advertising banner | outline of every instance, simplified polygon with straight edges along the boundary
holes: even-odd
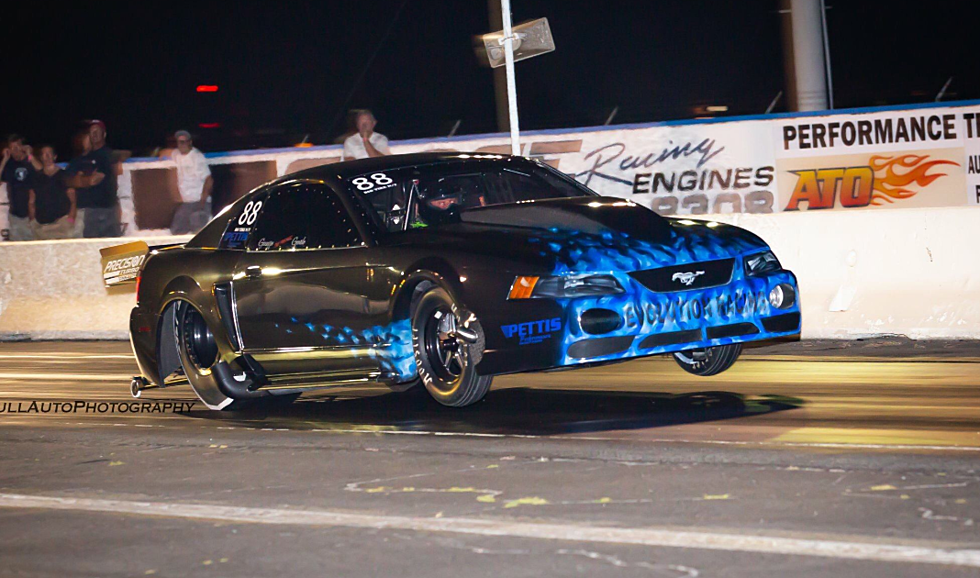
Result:
[[[870,113],[781,119],[772,123],[776,154],[780,210],[791,211],[831,209],[945,207],[977,204],[977,188],[980,182],[975,156],[978,152],[977,118],[980,106],[957,108],[931,108]]]
[[[830,114],[775,115],[710,122],[697,121],[529,132],[522,134],[521,154],[544,161],[604,195],[627,198],[665,215],[767,214],[788,211],[837,210],[878,210],[896,208],[980,206],[980,103],[964,103],[888,110],[858,109]],[[340,145],[317,147],[208,154],[214,180],[215,212],[265,181],[294,171],[340,161]],[[124,163],[118,189],[126,235],[166,235],[176,196],[173,161],[164,159],[134,159]],[[450,151],[509,154],[510,148],[506,134],[391,142],[392,153]],[[0,206],[0,229],[6,239],[6,206]],[[6,197],[0,186],[0,203]]]
[[[775,210],[775,171],[769,128],[763,120],[746,122],[625,128],[551,134],[532,134],[522,139],[522,154],[541,160],[566,173],[603,195],[625,197],[665,215],[697,215],[721,213],[769,213]],[[506,140],[498,139],[453,143],[455,149],[479,152],[504,152]],[[448,148],[444,146],[405,147],[412,152]],[[393,151],[402,152],[403,148],[393,146]]]

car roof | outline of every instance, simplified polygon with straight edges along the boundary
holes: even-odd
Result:
[[[442,162],[481,159],[492,160],[515,159],[526,160],[521,157],[513,157],[507,155],[456,152],[431,152],[393,155],[327,164],[292,173],[278,179],[280,181],[295,179],[316,179],[321,180],[344,179],[374,171],[393,170],[412,166]]]

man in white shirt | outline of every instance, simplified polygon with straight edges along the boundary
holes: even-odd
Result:
[[[391,155],[387,137],[374,131],[377,122],[371,110],[364,109],[357,112],[355,120],[355,125],[358,132],[345,139],[342,160],[351,160]]]
[[[213,182],[208,164],[202,152],[193,147],[192,137],[188,131],[180,130],[175,133],[177,148],[171,156],[176,165],[178,186],[181,202],[176,211],[171,226],[171,233],[176,234],[197,233],[211,218],[211,193]]]

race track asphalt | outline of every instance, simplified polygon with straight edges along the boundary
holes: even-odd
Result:
[[[913,342],[897,338],[852,342],[809,341],[748,350],[734,368],[710,379],[687,375],[665,356],[586,370],[501,377],[483,403],[462,410],[441,408],[422,391],[351,388],[260,411],[221,413],[206,410],[186,387],[150,390],[138,401],[129,397],[127,382],[136,369],[126,342],[0,342],[0,576],[495,576],[979,576],[980,560],[980,346],[975,342]]]

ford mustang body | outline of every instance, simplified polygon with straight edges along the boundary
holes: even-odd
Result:
[[[713,222],[665,218],[627,200],[602,197],[546,165],[520,157],[435,153],[387,157],[329,165],[289,175],[260,187],[228,207],[185,245],[154,249],[143,264],[131,319],[132,343],[141,371],[133,390],[188,381],[207,406],[218,410],[274,395],[294,396],[310,389],[373,382],[400,388],[422,383],[438,402],[455,407],[475,403],[487,393],[493,375],[599,364],[671,352],[683,369],[706,376],[730,367],[744,343],[796,335],[801,330],[797,282],[759,237],[736,227]]]

